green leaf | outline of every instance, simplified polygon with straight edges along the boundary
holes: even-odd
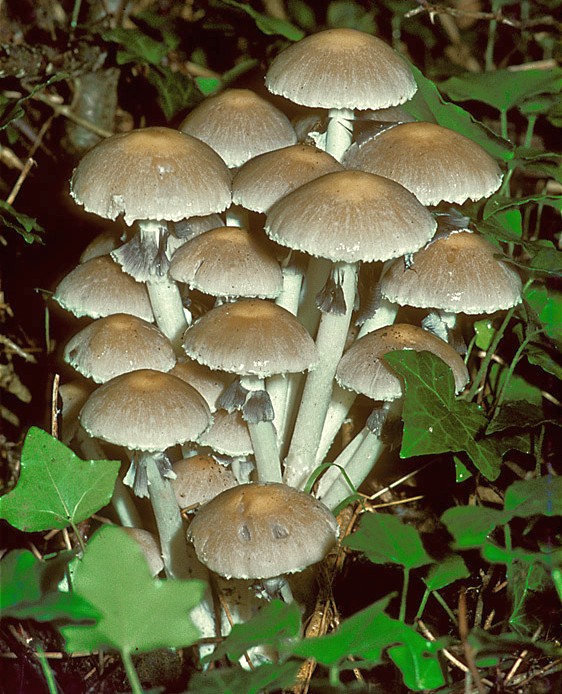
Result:
[[[487,421],[479,405],[455,398],[454,377],[449,367],[432,353],[405,350],[385,355],[385,361],[404,379],[405,391],[403,411],[404,430],[400,456],[405,457],[435,453],[466,451],[475,466],[490,480],[496,479],[500,473],[501,459],[492,443],[480,437],[487,425]]]
[[[511,516],[528,517],[535,515],[551,516],[562,515],[562,477],[548,475],[538,478],[513,482],[506,492],[504,503],[505,510],[510,512]]]
[[[503,397],[505,401],[518,401],[525,400],[536,407],[540,407],[542,402],[542,394],[540,388],[530,383],[522,377],[516,374],[512,374],[503,393]],[[503,387],[508,375],[508,369],[499,364],[493,363],[489,370],[489,382],[493,392],[497,394]]]
[[[2,94],[0,96],[0,131],[8,128],[13,121],[23,117],[25,113],[22,105],[28,100],[35,96],[40,91],[54,83],[68,79],[70,75],[67,73],[59,72],[52,76],[46,81],[37,85],[23,96],[16,99],[11,99]]]
[[[490,508],[477,506],[460,506],[447,509],[440,519],[454,538],[455,547],[459,549],[467,549],[480,547],[495,527],[508,521],[509,517],[502,511]]]
[[[524,400],[518,400],[505,403],[495,414],[486,431],[487,435],[511,429],[527,429],[537,427],[549,422],[556,423],[556,420],[547,417],[544,413],[542,407],[530,403]]]
[[[35,218],[30,217],[17,211],[7,202],[0,200],[0,221],[4,227],[13,230],[22,236],[26,242],[30,244],[34,242],[43,243],[41,236],[45,231]]]
[[[485,220],[503,210],[514,207],[520,207],[529,203],[533,203],[545,205],[552,207],[558,211],[562,211],[562,196],[540,194],[527,196],[522,198],[511,198],[496,194],[488,199],[483,210],[483,219]]]
[[[526,638],[514,633],[505,632],[500,634],[487,632],[481,629],[473,629],[468,636],[468,643],[473,648],[477,658],[477,665],[484,658],[495,658],[498,663],[501,656],[506,656],[511,659],[515,653],[525,650],[529,650],[534,653],[540,653],[560,657],[560,648],[555,643],[542,642],[528,638]]]
[[[513,155],[513,146],[508,142],[500,138],[485,126],[474,119],[466,110],[459,106],[445,101],[434,83],[423,75],[415,66],[410,65],[418,86],[418,90],[412,99],[402,106],[417,120],[432,122],[451,129],[469,138],[481,146],[493,157],[502,161],[509,161]]]
[[[401,644],[388,648],[388,655],[395,664],[401,671],[406,687],[414,691],[436,689],[446,684],[443,669],[438,658],[438,652],[443,646],[442,641],[434,642],[426,640],[410,626],[386,618],[393,623],[393,640],[398,640]]]
[[[146,561],[138,544],[125,533],[123,529],[115,526],[104,526],[93,535],[87,546],[82,559],[75,565],[73,579],[73,592],[88,601],[101,615],[97,625],[75,625],[60,627],[69,652],[92,652],[99,649],[115,649],[123,653],[145,652],[162,648],[178,648],[190,645],[200,636],[188,613],[200,602],[204,589],[203,583],[196,580],[161,580],[152,578]]]
[[[562,380],[562,375],[561,356],[557,350],[552,349],[552,351],[557,357],[556,361],[543,346],[535,343],[530,343],[525,350],[525,354],[529,363],[538,366],[546,372]]]
[[[291,41],[300,41],[305,35],[303,31],[289,21],[268,16],[258,12],[251,7],[251,5],[233,0],[221,0],[225,4],[234,7],[243,11],[251,17],[255,22],[258,29],[267,35],[279,35]]]
[[[288,0],[287,7],[290,15],[300,27],[311,33],[316,30],[317,24],[317,20],[314,11],[305,0]]]
[[[219,78],[211,77],[205,77],[197,76],[194,80],[199,90],[204,96],[208,96],[213,94],[219,90],[221,86],[222,82]]]
[[[344,539],[343,544],[351,549],[363,552],[371,562],[378,564],[392,563],[401,565],[409,569],[416,568],[432,562],[431,557],[426,553],[419,535],[416,529],[401,522],[397,517],[386,514],[379,514],[365,513],[362,518],[360,526],[356,532]]]
[[[453,583],[458,580],[469,577],[470,573],[462,557],[456,553],[448,556],[442,561],[433,565],[430,569],[426,578],[422,579],[430,591],[439,590]]]
[[[165,42],[151,37],[144,33],[139,29],[132,29],[120,27],[117,27],[100,32],[102,37],[106,41],[119,44],[123,49],[117,53],[117,63],[121,65],[131,62],[135,62],[148,63],[152,65],[159,65],[170,49]]]
[[[21,456],[21,472],[16,487],[0,499],[0,516],[20,530],[32,532],[65,527],[78,523],[88,518],[110,501],[120,465],[120,461],[83,461],[68,448],[41,429],[31,427],[25,439]]]
[[[167,120],[171,120],[177,113],[195,104],[200,98],[197,93],[193,80],[189,77],[180,72],[174,72],[166,67],[153,67],[148,70],[147,77],[148,81],[156,88],[158,94],[157,101]]]
[[[470,471],[459,457],[455,455],[453,456],[455,467],[455,482],[459,483],[463,482],[473,476],[473,473]]]
[[[28,550],[12,550],[0,562],[0,617],[11,617],[19,619],[34,619],[38,621],[48,621],[56,619],[69,619],[77,621],[97,618],[98,612],[91,605],[78,596],[58,591],[48,590],[49,576],[53,568],[54,561],[41,561]],[[72,552],[67,554],[74,556]]]
[[[536,313],[543,326],[547,335],[553,339],[562,341],[562,292],[540,285],[534,284],[525,291],[525,299]]]
[[[474,328],[476,335],[475,344],[479,349],[487,351],[491,344],[495,334],[496,330],[491,320],[487,318],[474,322]]]
[[[439,88],[455,101],[476,100],[492,106],[501,111],[506,111],[515,106],[521,105],[524,101],[533,96],[548,93],[558,94],[562,89],[562,68],[552,68],[548,71],[539,69],[516,70],[496,70],[492,72],[477,73],[468,73],[458,76],[454,76],[439,84]]]
[[[527,611],[527,603],[533,594],[545,591],[551,584],[551,579],[547,568],[541,563],[529,564],[515,560],[510,563],[510,579],[508,585],[508,590],[512,605],[509,623],[518,633],[531,634],[535,631],[540,621],[540,617],[536,615],[534,611]]]
[[[190,679],[187,694],[247,694],[259,694],[263,692],[275,692],[288,689],[295,683],[301,663],[297,661],[289,661],[284,663],[265,664],[248,671],[238,668],[225,668],[196,672]]]
[[[562,549],[558,549],[546,548],[542,551],[535,552],[518,548],[509,549],[498,546],[489,542],[485,542],[481,549],[481,553],[484,559],[491,563],[511,564],[514,560],[530,564],[539,562],[550,569],[562,566]]]
[[[328,6],[326,19],[326,23],[329,28],[349,28],[372,34],[375,33],[377,28],[373,11],[368,12],[357,3],[349,0],[333,0]]]
[[[275,600],[265,606],[249,622],[234,625],[231,632],[217,648],[210,657],[213,660],[218,660],[227,655],[232,662],[236,662],[247,651],[254,646],[269,645],[278,648],[284,641],[295,638],[299,635],[301,626],[301,614],[297,603],[287,604],[279,600]]]
[[[290,653],[305,658],[313,658],[323,665],[330,666],[340,665],[350,657],[361,658],[366,666],[373,667],[381,662],[384,648],[392,643],[392,635],[386,634],[384,630],[388,619],[383,612],[394,595],[388,595],[347,619],[341,622],[336,632],[321,637],[306,639],[290,647]],[[354,666],[360,666],[356,662]]]

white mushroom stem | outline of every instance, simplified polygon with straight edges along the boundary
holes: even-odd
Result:
[[[367,435],[368,428],[364,427],[348,444],[340,453],[333,462],[331,466],[321,477],[316,494],[317,499],[323,497],[337,479],[341,477],[345,480],[341,472],[342,467],[345,469],[349,462],[365,439]],[[348,495],[352,493],[352,490],[349,490]]]
[[[359,339],[365,335],[385,326],[394,324],[400,305],[389,302],[386,298],[382,297],[374,315],[363,323],[356,339]]]
[[[168,577],[180,579],[188,578],[190,574],[186,536],[180,511],[170,479],[163,478],[156,462],[159,453],[153,455],[147,452],[143,457],[143,462],[146,466],[150,497],[159,534],[165,570]]]
[[[339,109],[335,108],[329,110],[328,121],[328,125],[326,135],[326,144],[325,151],[341,162],[345,153],[351,144],[353,137],[353,128],[354,114],[353,110],[345,108]]]
[[[254,421],[249,421],[243,409],[243,416],[247,423],[253,447],[259,482],[282,482],[277,434],[272,420]],[[266,392],[264,381],[256,376],[242,376],[239,383],[250,392],[260,391]]]
[[[247,210],[241,206],[232,204],[225,213],[225,222],[227,227],[248,228],[249,220],[249,215]]]
[[[357,264],[337,263],[334,270],[339,273],[345,304],[345,313],[338,315],[331,313],[322,313],[316,341],[319,357],[318,367],[308,374],[306,381],[288,454],[285,463],[285,481],[292,486],[302,489],[315,466],[315,459],[332,393],[335,372],[344,349],[354,304],[357,279]]]
[[[346,389],[344,389],[336,383],[333,389],[332,396],[322,431],[321,439],[319,445],[316,455],[316,463],[319,464],[323,462],[335,438],[347,416],[350,409],[357,396],[356,392]]]
[[[181,339],[188,326],[180,293],[177,284],[169,278],[167,271],[161,273],[153,272],[146,284],[157,325],[173,344],[175,349],[181,353]],[[162,222],[142,219],[139,223],[142,243],[151,243],[157,248],[161,248]]]
[[[304,279],[304,294],[297,315],[300,321],[313,338],[316,333],[320,318],[320,312],[316,304],[316,296],[321,291],[329,277],[332,266],[332,262],[324,258],[311,257],[309,261],[307,270]]]

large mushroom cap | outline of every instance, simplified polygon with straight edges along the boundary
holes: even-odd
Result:
[[[378,329],[366,335],[353,344],[340,361],[335,377],[342,387],[365,395],[375,400],[392,401],[404,395],[401,379],[383,362],[384,355],[392,351],[401,350],[430,351],[444,361],[452,369],[456,391],[460,392],[469,380],[468,370],[462,358],[449,344],[421,328],[407,324],[396,324]]]
[[[146,285],[136,281],[122,270],[120,266],[107,254],[87,261],[77,266],[61,280],[52,297],[62,308],[71,312],[77,317],[88,316],[92,318],[99,318],[118,313],[128,313],[150,322],[154,320],[153,313]]]
[[[401,124],[386,130],[361,145],[350,150],[343,161],[348,168],[358,169],[386,177],[398,182],[412,192],[425,205],[436,205],[443,200],[460,204],[468,199],[478,200],[493,193],[501,184],[502,174],[497,162],[479,145],[468,138],[450,129],[432,123],[419,122]]]
[[[173,469],[176,474],[176,479],[172,480],[172,485],[178,504],[181,509],[191,508],[197,505],[206,503],[222,492],[237,485],[237,480],[229,467],[222,465],[208,455],[196,455],[173,463]]]
[[[395,261],[381,279],[381,291],[388,300],[395,303],[423,308],[434,308],[450,312],[471,314],[490,313],[511,307],[521,302],[521,279],[517,271],[504,262],[495,258],[499,250],[480,235],[466,231],[460,231],[435,240],[413,255],[413,263],[407,267],[402,259]]]
[[[123,213],[126,224],[130,225],[136,220],[157,220],[178,221],[196,215],[204,215],[225,210],[231,202],[230,174],[224,162],[210,147],[198,139],[169,128],[151,127],[111,136],[94,147],[84,156],[74,171],[71,182],[71,196],[88,211],[109,219],[114,219]]]
[[[408,190],[394,181],[361,171],[341,171],[324,175],[302,186],[274,204],[268,212],[265,229],[269,237],[279,244],[317,256],[347,262],[386,260],[417,250],[433,236],[436,226],[435,219]]]
[[[317,351],[314,342],[302,324],[288,311],[273,303],[258,299],[253,299],[224,304],[209,311],[185,332],[183,346],[188,356],[214,369],[245,375],[254,375],[263,378],[276,374],[301,372],[313,367],[317,361]]]
[[[237,486],[220,494],[197,513],[188,531],[188,537],[193,542],[198,558],[212,570],[223,576],[246,579],[264,579],[299,571],[314,563],[321,561],[335,544],[338,536],[338,525],[333,515],[322,503],[305,493],[283,484],[272,483],[262,484],[254,483]]]
[[[373,36],[353,29],[340,28],[320,32],[307,37],[284,50],[273,61],[266,76],[266,86],[272,93],[282,95],[296,103],[315,108],[378,109],[400,104],[413,96],[417,87],[413,76],[405,61],[383,41]]]
[[[195,440],[207,428],[211,420],[209,408],[201,395],[193,388],[179,378],[166,373],[144,369],[124,374],[109,381],[94,391],[83,406],[80,416],[81,424],[90,435],[134,450],[149,451],[162,451],[176,444]]]
[[[280,111],[267,101],[248,89],[228,89],[215,96],[207,98],[192,111],[180,125],[180,130],[205,142],[219,154],[229,167],[238,167],[257,155],[291,145],[296,143],[296,134],[288,118]]]
[[[278,200],[302,185],[325,174],[343,170],[343,166],[331,155],[313,146],[298,144],[258,156],[249,161],[240,168],[233,180],[233,202],[253,211],[265,212]]]

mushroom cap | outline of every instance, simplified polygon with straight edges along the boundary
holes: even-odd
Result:
[[[415,120],[404,108],[398,105],[380,109],[369,109],[356,112],[356,120],[375,121],[387,123],[393,123],[414,122]]]
[[[183,348],[188,356],[211,368],[243,375],[254,375],[263,378],[276,374],[301,372],[314,367],[318,358],[315,343],[300,322],[288,311],[268,301],[257,299],[249,299],[221,305],[205,314],[184,333]]]
[[[300,187],[274,204],[268,212],[265,227],[266,234],[277,243],[315,256],[347,262],[387,260],[417,250],[431,239],[436,228],[436,221],[423,205],[401,185],[388,179],[361,171],[341,171],[324,175]]]
[[[228,385],[230,385],[235,377],[231,374],[221,371],[212,370],[208,367],[192,359],[183,356],[169,372],[173,375],[178,377],[193,387],[204,397],[212,413],[216,410],[216,401]]]
[[[120,246],[122,242],[120,230],[114,229],[112,230],[104,231],[97,235],[86,247],[80,255],[79,263],[84,263],[94,258],[109,254]]]
[[[400,350],[430,351],[444,361],[453,370],[456,392],[460,392],[468,382],[469,378],[468,370],[461,356],[446,342],[419,327],[407,324],[395,324],[378,329],[357,340],[343,356],[337,368],[336,379],[341,387],[366,395],[374,400],[393,401],[403,395],[402,381],[385,363],[382,358],[387,353]]]
[[[287,485],[276,483],[252,483],[234,487],[220,494],[198,511],[188,530],[188,538],[193,542],[198,558],[213,571],[225,577],[248,579],[263,579],[300,571],[310,565],[321,561],[336,543],[339,529],[334,517],[324,504],[307,494]]]
[[[204,233],[186,242],[173,255],[169,271],[170,276],[177,281],[185,283],[191,288],[214,296],[227,297],[241,296],[245,297],[276,298],[282,290],[283,280],[281,267],[270,250],[263,241],[258,239],[247,230],[235,227],[221,227]]]
[[[406,62],[388,45],[374,36],[352,29],[340,28],[323,31],[311,35],[285,49],[274,59],[266,75],[266,86],[272,93],[281,95],[296,103],[309,107],[363,109],[378,109],[400,104],[413,96],[417,88],[414,78]]]
[[[90,396],[82,408],[80,419],[82,425],[89,435],[133,450],[150,451],[162,451],[176,444],[196,440],[210,424],[211,418],[210,411],[203,397],[192,387],[180,379],[167,373],[144,369],[118,376],[96,389]]]
[[[79,378],[60,385],[58,392],[62,402],[61,417],[61,439],[67,446],[71,441],[77,432],[79,425],[78,419],[81,408],[94,388],[93,384],[85,379]]]
[[[499,250],[480,235],[466,231],[459,231],[442,238],[437,238],[412,256],[413,264],[407,268],[402,260],[395,261],[385,273],[381,280],[381,293],[391,302],[423,308],[434,308],[450,312],[471,314],[490,313],[516,305],[521,302],[521,279],[517,271],[504,262],[495,258]]]
[[[154,320],[152,308],[145,284],[136,281],[122,270],[120,266],[108,254],[87,261],[77,266],[61,280],[52,297],[62,308],[71,312],[77,317],[88,316],[92,318],[99,318],[118,313],[128,313],[150,322]]]
[[[71,181],[71,196],[88,211],[112,220],[123,214],[125,223],[129,225],[136,220],[155,220],[178,221],[188,217],[222,211],[229,206],[231,199],[231,184],[230,173],[221,158],[207,145],[198,139],[169,128],[149,127],[111,136],[93,147],[82,159],[74,171]]]
[[[205,142],[219,154],[229,167],[237,167],[257,155],[294,144],[297,140],[295,131],[287,117],[269,102],[248,89],[228,89],[203,101],[181,123],[180,130]]]
[[[441,200],[461,204],[468,199],[478,200],[489,195],[499,188],[502,178],[502,173],[496,161],[479,145],[468,138],[450,129],[432,123],[416,122],[400,124],[385,130],[370,140],[348,152],[344,159],[345,166],[384,176],[398,182],[412,192],[425,205],[437,205]]]
[[[64,351],[64,360],[80,373],[98,383],[103,383],[123,373],[145,368],[166,372],[174,366],[176,359],[171,343],[156,326],[132,315],[120,313],[96,320],[77,333],[67,344]]]
[[[325,174],[343,170],[343,166],[331,155],[310,145],[297,144],[260,155],[250,160],[239,169],[233,180],[233,202],[253,211],[265,212],[278,200],[302,185]]]
[[[220,493],[237,485],[237,480],[229,467],[219,464],[213,457],[206,455],[196,455],[173,463],[173,470],[176,474],[176,478],[171,482],[179,507],[183,509],[206,503],[211,500]]]
[[[213,422],[209,428],[202,434],[198,441],[200,445],[208,447],[220,454],[236,458],[249,456],[254,454],[253,447],[247,423],[244,420],[241,411],[237,410],[230,413],[222,409],[215,412],[213,418]]]

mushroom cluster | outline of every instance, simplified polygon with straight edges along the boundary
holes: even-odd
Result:
[[[196,511],[188,533],[200,561],[222,576],[265,581],[320,561],[338,539],[332,512],[351,492],[340,470],[357,488],[370,472],[384,446],[380,433],[387,416],[400,416],[401,384],[381,359],[390,350],[430,350],[452,368],[458,392],[468,383],[468,371],[454,346],[459,314],[493,313],[521,302],[521,282],[516,271],[496,256],[498,251],[465,223],[443,233],[437,221],[454,204],[485,198],[500,186],[502,175],[497,163],[473,141],[433,123],[414,122],[404,109],[417,87],[407,63],[381,40],[350,28],[316,33],[287,48],[274,59],[264,80],[269,91],[312,110],[317,130],[299,126],[300,139],[285,114],[247,89],[228,89],[196,106],[179,128],[148,127],[113,136],[92,148],[73,171],[71,196],[90,213],[138,227],[122,246],[111,232],[89,247],[83,263],[61,281],[53,297],[63,308],[95,320],[67,343],[63,358],[81,374],[101,386],[66,391],[79,393],[80,425],[69,421],[64,428],[81,443],[97,439],[125,448],[132,465],[124,480],[140,495],[150,495],[168,577],[205,576],[186,544],[186,517]],[[357,438],[339,452],[333,442],[358,392],[378,403]],[[361,297],[357,282],[376,263],[381,267],[369,316],[358,331],[354,323]],[[392,324],[401,305],[429,309],[421,325]],[[321,476],[312,496],[302,491],[317,467],[328,460],[328,450],[336,464]],[[221,534],[209,529],[206,518],[221,518]],[[384,127],[354,127],[378,119]],[[289,592],[282,580],[275,589],[287,597]]]

